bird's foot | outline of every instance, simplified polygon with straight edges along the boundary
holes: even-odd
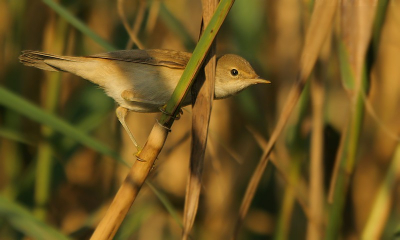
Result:
[[[176,115],[170,113],[166,111],[166,105],[162,105],[164,106],[159,107],[159,111],[166,115],[171,117],[175,120],[179,120],[181,116],[182,114],[183,116],[183,111],[181,108],[179,111]]]

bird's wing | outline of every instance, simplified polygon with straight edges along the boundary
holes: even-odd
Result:
[[[130,62],[139,63],[158,66],[163,66],[171,68],[181,69],[185,68],[191,56],[190,53],[171,50],[164,50],[154,49],[152,50],[123,50],[104,53],[88,56],[90,58],[97,58]]]

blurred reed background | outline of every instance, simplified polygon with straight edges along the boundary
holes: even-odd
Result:
[[[399,184],[400,76],[400,0],[381,0],[374,5],[371,32],[372,38],[357,36],[360,25],[352,24],[353,9],[343,0],[336,13],[331,32],[322,49],[313,72],[297,106],[274,148],[272,160],[268,165],[237,239],[322,239],[337,235],[344,239],[394,239],[400,232]],[[88,32],[71,25],[69,17],[58,13],[51,0],[0,0],[0,239],[24,239],[28,236],[45,239],[87,239],[104,213],[129,168],[121,162],[133,163],[135,149],[113,114],[116,106],[97,86],[70,74],[48,73],[21,65],[18,60],[21,50],[30,49],[65,55],[87,55],[118,49],[132,48],[132,44],[118,14],[117,1],[94,0],[90,1],[55,1],[105,40],[103,44],[93,40]],[[236,53],[246,58],[263,78],[270,80],[273,84],[251,87],[233,98],[214,101],[199,209],[192,235],[193,239],[230,239],[244,192],[262,153],[263,147],[274,127],[296,77],[302,48],[315,1],[236,0],[217,38],[217,54]],[[175,123],[148,182],[153,185],[145,185],[115,239],[179,239],[190,151],[191,110],[188,106],[181,119]],[[163,48],[192,52],[198,38],[201,20],[201,1],[175,0],[131,0],[122,2],[126,18],[145,48]],[[344,149],[355,154],[354,170],[349,162],[337,174],[348,176],[348,189],[338,194],[344,200],[344,210],[331,210],[329,194],[335,163]],[[362,60],[363,78],[368,92],[361,95],[345,82],[346,75],[354,73],[353,56],[346,58],[345,48],[367,43],[367,53]],[[131,113],[128,120],[132,131],[143,146],[157,115]],[[323,182],[321,216],[316,219],[309,214],[310,178],[319,174]],[[318,149],[322,155],[322,168],[316,172],[310,170],[311,149]],[[315,122],[321,122],[321,139],[312,139]],[[353,146],[343,136],[350,131],[357,130]],[[330,233],[333,220],[342,226],[335,234]],[[310,235],[310,225],[314,221],[317,226],[317,235]],[[351,107],[358,98],[362,100],[358,108]],[[350,124],[355,109],[359,117]]]

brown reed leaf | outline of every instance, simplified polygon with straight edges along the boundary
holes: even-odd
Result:
[[[195,217],[197,212],[198,204],[201,188],[202,176],[205,152],[207,144],[208,131],[214,94],[216,59],[216,42],[214,41],[209,51],[204,69],[205,73],[205,78],[201,77],[197,78],[192,87],[193,104],[192,119],[192,144],[188,179],[186,189],[185,203],[183,215],[183,228],[182,239],[185,240],[189,238],[189,235],[194,223]],[[207,26],[218,4],[218,0],[202,0],[203,12],[203,26]]]
[[[125,29],[129,35],[132,42],[136,44],[140,50],[145,48],[144,46],[138,38],[137,39],[136,32],[133,30],[131,30],[124,12],[124,8],[123,3],[124,5],[124,0],[118,0],[117,2],[118,12]],[[139,20],[140,22],[140,19]]]
[[[345,82],[344,84],[347,90],[354,93],[358,93],[361,88],[362,73],[365,61],[365,55],[371,38],[372,28],[377,2],[377,0],[358,0],[356,1],[342,1],[341,8],[341,38],[349,57],[348,62],[353,73],[354,83]]]
[[[144,20],[146,7],[146,1],[142,0],[140,2],[139,0],[138,12],[134,22],[131,28],[131,29],[133,36],[138,36],[140,28],[141,27]],[[127,44],[125,49],[130,49],[134,46],[132,45],[135,44],[131,38],[130,38]],[[139,45],[137,45],[139,49],[140,49]],[[121,18],[121,14],[120,12],[120,16]],[[138,39],[135,40],[139,41]],[[146,26],[147,28],[147,23]]]

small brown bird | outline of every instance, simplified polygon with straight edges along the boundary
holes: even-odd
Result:
[[[116,111],[119,120],[137,148],[138,146],[125,121],[128,110],[138,112],[159,112],[160,107],[164,106],[171,96],[191,56],[191,53],[169,50],[123,50],[82,57],[61,56],[30,50],[23,51],[19,58],[24,65],[30,66],[49,71],[60,71],[69,72],[95,83],[104,89],[107,95],[113,98],[119,105]],[[233,95],[252,85],[260,83],[270,83],[269,81],[261,79],[246,60],[236,55],[228,54],[222,56],[217,59],[215,86],[215,99],[222,99]],[[183,106],[189,105],[191,101],[190,95],[183,101]]]

